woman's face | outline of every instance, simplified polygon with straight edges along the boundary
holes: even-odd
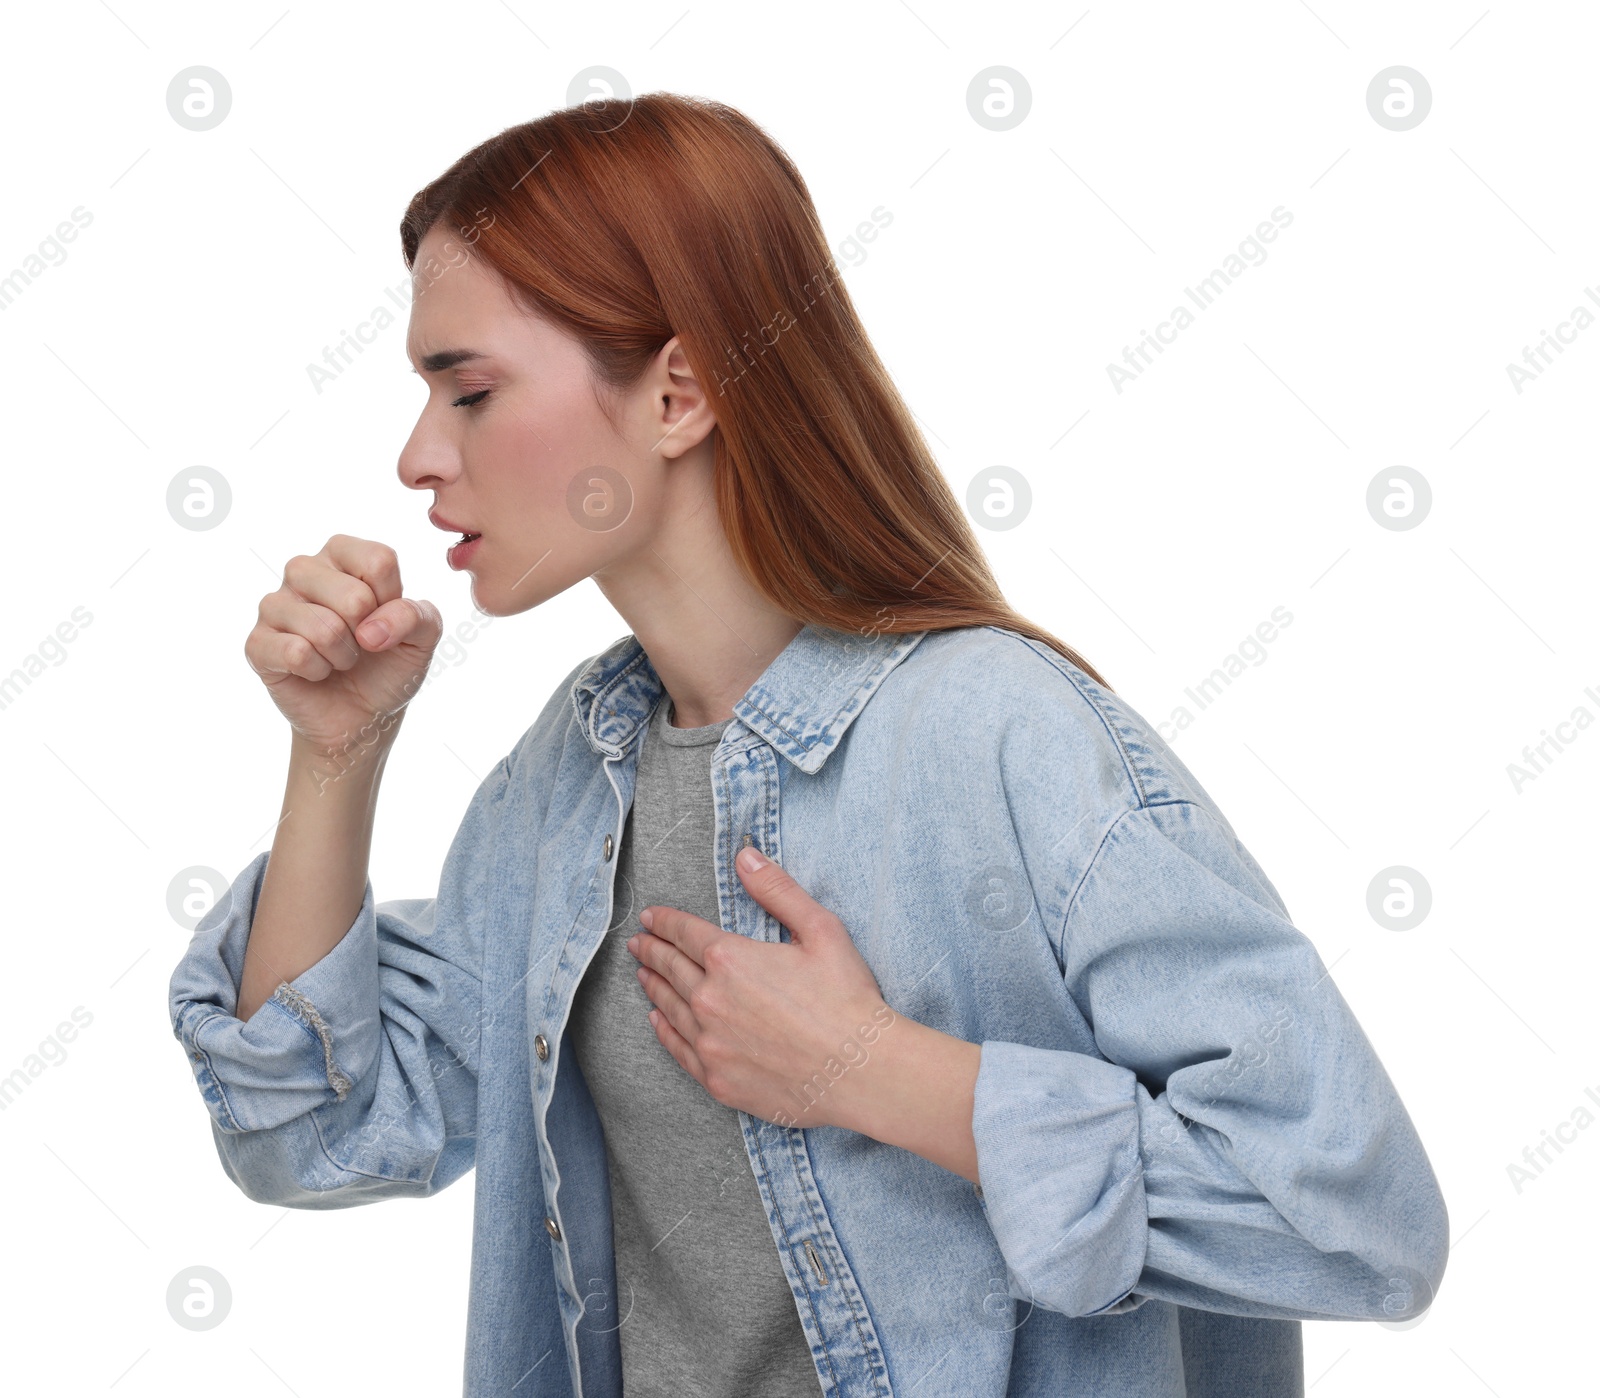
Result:
[[[523,612],[643,547],[662,485],[663,456],[676,456],[705,437],[691,429],[663,439],[654,377],[678,347],[666,347],[638,392],[620,400],[616,428],[602,414],[581,347],[557,327],[514,303],[500,278],[458,238],[437,226],[424,236],[415,259],[407,355],[427,385],[428,399],[399,459],[398,474],[407,487],[433,492],[432,517],[450,526],[440,541],[454,565],[471,573],[474,604],[492,616]],[[482,536],[465,551],[452,548],[463,530]]]

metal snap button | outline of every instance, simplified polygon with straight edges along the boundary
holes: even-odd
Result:
[[[534,1044],[535,1052],[540,1061],[545,1061],[548,1057],[548,1044],[546,1038],[541,1034],[535,1035]]]
[[[603,847],[603,857],[604,861],[609,862],[613,853],[613,838],[609,832],[604,836]]]
[[[561,1233],[558,1225],[552,1217],[546,1216],[544,1222],[548,1233],[554,1240],[561,1241]]]

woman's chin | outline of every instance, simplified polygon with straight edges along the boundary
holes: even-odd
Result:
[[[519,588],[508,588],[491,577],[486,578],[475,573],[471,575],[470,590],[471,599],[478,612],[490,617],[506,617],[530,610],[547,599],[543,593],[532,588],[528,580]]]

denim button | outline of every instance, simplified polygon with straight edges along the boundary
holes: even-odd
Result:
[[[534,1044],[535,1052],[540,1061],[545,1061],[548,1057],[548,1044],[546,1038],[541,1034],[535,1035]]]
[[[606,833],[603,844],[603,857],[606,862],[610,861],[613,851],[613,840],[611,834]]]
[[[561,1241],[561,1233],[558,1225],[552,1217],[546,1216],[544,1221],[547,1231],[554,1240]]]

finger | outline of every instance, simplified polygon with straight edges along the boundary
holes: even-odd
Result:
[[[700,1028],[693,1011],[685,999],[667,979],[649,968],[640,968],[643,972],[640,983],[648,1000],[665,1014],[668,1020],[686,1041],[692,1045],[698,1040]]]
[[[276,629],[263,622],[257,622],[247,637],[244,649],[247,662],[255,673],[268,685],[275,685],[291,675],[312,681],[324,680],[333,668],[306,638],[297,634]]]
[[[261,624],[286,636],[288,640],[266,649],[291,658],[292,671],[311,679],[324,679],[330,670],[347,670],[361,658],[362,651],[347,620],[337,612],[321,604],[304,600],[287,586],[263,598],[258,609]],[[303,640],[327,668],[318,667],[303,645],[293,644],[296,639]]]
[[[794,935],[804,938],[808,933],[818,937],[834,930],[838,924],[833,914],[816,901],[776,862],[766,859],[755,871],[747,868],[748,850],[741,852],[735,863],[746,888],[757,901]]]
[[[682,997],[688,997],[706,976],[705,970],[667,938],[653,935],[649,932],[641,932],[633,946],[634,953],[642,964],[668,982]],[[658,916],[653,920],[658,927],[664,925],[658,911]]]
[[[705,951],[710,944],[733,937],[719,926],[704,919],[678,909],[657,905],[653,905],[641,910],[641,926],[645,925],[645,914],[649,916],[647,932],[681,950],[700,967],[705,967]]]
[[[397,554],[390,546],[374,541],[337,533],[329,538],[322,552],[341,571],[361,580],[372,592],[376,605],[385,604],[401,596],[403,591]]]
[[[360,578],[342,571],[321,554],[313,556],[298,555],[289,559],[285,566],[282,591],[332,611],[341,617],[352,631],[369,614],[380,605],[380,601],[369,584]]]
[[[704,1086],[704,1070],[691,1046],[670,1022],[666,1015],[658,1009],[650,1020],[660,1042],[672,1055],[684,1071]]]
[[[698,1045],[704,1030],[702,1019],[714,1020],[733,1037],[752,1059],[761,1057],[760,1051],[723,1016],[702,1002],[698,1012],[689,1002],[689,993],[680,994],[676,984],[648,966],[641,966],[641,982],[648,996],[667,1016],[670,1022],[693,1048]],[[696,1050],[696,1061],[703,1070],[696,1074],[704,1085],[704,1071]],[[659,949],[654,954],[659,960],[663,954]],[[696,985],[707,977],[701,975]]]

